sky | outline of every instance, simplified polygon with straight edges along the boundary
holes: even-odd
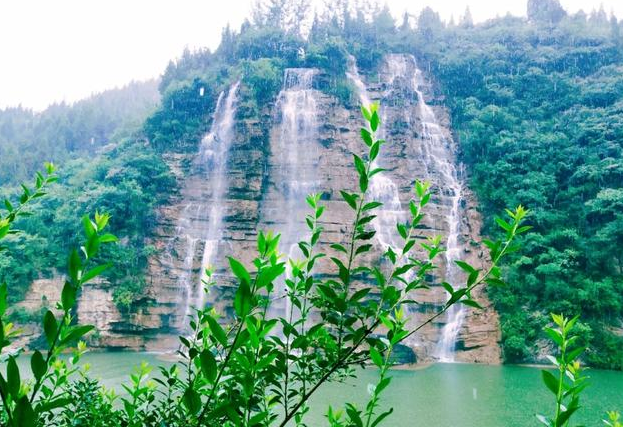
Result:
[[[165,68],[169,60],[179,56],[185,47],[192,49],[202,47],[217,48],[220,38],[221,30],[228,22],[236,29],[249,14],[254,0],[0,0],[0,108],[20,105],[40,111],[53,102],[71,102],[110,88],[122,86],[133,80],[144,80],[158,76]],[[509,12],[515,15],[525,15],[526,0],[386,0],[394,15],[399,18],[405,10],[415,15],[426,5],[441,13],[442,19],[459,18],[468,4],[475,21],[479,22]],[[573,13],[581,8],[588,12],[603,5],[607,13],[614,12],[619,19],[623,19],[623,0],[561,0],[562,7]]]

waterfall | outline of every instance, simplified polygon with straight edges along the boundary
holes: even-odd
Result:
[[[205,304],[205,294],[203,282],[206,278],[205,270],[212,262],[222,236],[222,222],[224,210],[224,198],[227,185],[227,164],[229,151],[234,138],[235,110],[236,97],[240,82],[238,80],[229,90],[225,102],[221,109],[217,103],[214,120],[210,131],[202,141],[198,158],[199,162],[207,171],[208,178],[212,186],[212,198],[208,214],[209,222],[204,238],[204,248],[201,265],[201,273],[199,282],[190,292],[187,301],[187,315],[191,306],[203,308]]]
[[[384,252],[389,245],[396,249],[401,243],[396,236],[396,224],[404,222],[406,218],[405,212],[402,207],[397,186],[387,173],[381,173],[373,176],[369,184],[369,195],[372,200],[379,201],[384,204],[376,210],[376,217],[371,223],[376,233],[375,237]],[[368,108],[371,103],[366,86],[359,73],[356,64],[356,59],[351,55],[349,55],[348,64],[346,75],[353,83],[357,89],[359,98],[362,105]],[[381,153],[373,163],[371,168],[381,167],[382,149]],[[386,115],[386,109],[381,110],[381,121],[385,123]],[[394,82],[395,76],[390,79],[390,87]],[[382,135],[384,138],[385,128],[381,127]]]
[[[177,287],[183,293],[181,308],[184,316],[181,320],[181,328],[184,328],[187,317],[191,315],[193,307],[203,308],[205,304],[205,294],[202,281],[205,277],[203,270],[212,260],[222,236],[222,222],[225,204],[224,198],[227,187],[227,160],[234,134],[236,98],[239,82],[230,87],[226,94],[221,92],[217,101],[211,128],[208,133],[201,141],[198,153],[193,164],[193,174],[206,183],[208,191],[200,193],[197,199],[188,203],[182,211],[177,223],[175,235],[170,244],[165,258],[172,266],[176,257],[179,263]],[[203,250],[201,261],[201,273],[198,277],[195,273],[196,258],[199,250]],[[177,255],[173,246],[177,246]]]
[[[280,192],[284,202],[283,211],[278,214],[286,216],[281,227],[281,245],[290,259],[298,253],[298,242],[308,234],[304,219],[307,213],[306,196],[319,188],[319,179],[317,169],[319,150],[318,144],[317,103],[315,91],[312,87],[313,78],[318,70],[307,68],[290,68],[285,70],[283,87],[277,98],[277,118],[280,122],[280,132],[277,137],[276,153],[279,157],[277,182],[281,184]],[[290,302],[286,295],[285,281],[277,281],[275,292],[279,299],[271,305],[272,309],[280,311],[271,315],[287,315],[290,310]],[[283,305],[279,302],[283,298]]]
[[[456,288],[462,279],[460,269],[456,266],[455,261],[460,260],[462,247],[459,242],[461,215],[462,183],[458,174],[453,146],[443,133],[433,109],[426,103],[421,88],[425,82],[421,70],[416,69],[412,82],[419,101],[418,104],[419,114],[422,126],[422,152],[425,157],[425,163],[438,175],[438,185],[444,195],[450,199],[450,208],[445,217],[448,228],[447,241],[445,254],[446,274],[446,281]],[[440,339],[437,345],[436,356],[441,362],[453,362],[455,344],[465,316],[465,307],[460,304],[455,304],[447,311],[447,321],[442,330]]]
[[[424,80],[422,72],[417,68],[414,56],[391,54],[386,56],[383,80],[385,87],[384,99],[392,99],[395,91],[402,94],[406,88],[417,96],[417,105],[408,100],[399,113],[408,124],[415,123],[411,116],[417,116],[421,123],[421,140],[417,148],[425,166],[424,175],[440,189],[440,193],[450,200],[449,207],[443,211],[447,228],[447,243],[444,262],[446,266],[446,281],[455,287],[460,284],[461,273],[454,261],[460,259],[461,251],[459,240],[461,212],[462,185],[455,164],[455,156],[453,144],[446,138],[433,110],[425,101],[422,91]],[[374,199],[383,202],[383,206],[377,210],[377,218],[372,222],[378,243],[385,249],[389,245],[396,247],[401,243],[396,236],[395,223],[407,221],[407,216],[401,205],[399,189],[388,171],[374,176],[370,183],[369,192]],[[461,305],[455,305],[448,310],[446,323],[442,330],[434,352],[435,357],[442,362],[454,362],[454,346],[465,316],[465,310]],[[370,99],[365,85],[358,72],[355,59],[351,56],[348,62],[347,76],[357,89],[360,101],[363,105],[370,105]],[[385,137],[385,133],[390,120],[390,105],[381,105],[381,117],[383,124],[381,137]],[[382,154],[375,162],[383,166]]]

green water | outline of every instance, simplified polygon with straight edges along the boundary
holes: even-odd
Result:
[[[539,426],[534,414],[539,411],[549,413],[552,409],[551,395],[542,386],[538,369],[528,367],[471,365],[467,364],[440,364],[417,370],[397,370],[392,372],[392,384],[385,393],[384,406],[392,405],[395,411],[383,426],[390,427],[516,427]],[[590,371],[591,383],[583,398],[583,406],[576,422],[587,427],[604,426],[601,421],[606,410],[618,409],[623,410],[623,373],[608,371]],[[143,360],[153,365],[171,363],[161,360],[155,354],[122,352],[118,353],[93,353],[85,355],[83,362],[90,364],[92,377],[101,378],[103,384],[121,390],[120,384],[127,381],[129,372]],[[360,371],[359,378],[344,384],[330,384],[322,388],[312,402],[312,412],[308,419],[309,426],[325,426],[324,415],[328,406],[341,407],[346,400],[361,404],[365,402],[368,384],[375,381],[377,374],[373,369]],[[20,364],[27,370],[28,357],[20,357]]]

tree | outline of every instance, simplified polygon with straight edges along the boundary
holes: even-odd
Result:
[[[469,6],[467,6],[464,13],[459,22],[459,26],[463,28],[473,28],[474,25],[472,15]]]
[[[429,42],[435,39],[437,34],[443,29],[443,25],[440,18],[438,13],[433,11],[430,7],[426,6],[420,13],[417,20],[417,31],[421,34],[424,39]]]
[[[529,20],[535,22],[547,23],[551,25],[555,24],[561,21],[567,14],[560,4],[558,0],[528,0],[527,7],[527,15]]]

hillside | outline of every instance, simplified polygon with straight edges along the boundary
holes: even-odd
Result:
[[[490,288],[480,301],[491,300],[500,318],[502,357],[509,362],[534,362],[542,359],[548,312],[580,313],[582,337],[589,345],[588,362],[596,366],[622,369],[623,263],[620,253],[623,246],[623,42],[621,23],[600,11],[570,16],[553,0],[529,0],[527,20],[509,16],[474,25],[468,13],[457,24],[445,23],[428,7],[415,19],[407,16],[397,24],[386,7],[370,11],[343,9],[310,18],[309,9],[260,9],[237,31],[226,27],[218,50],[187,52],[167,67],[160,82],[161,103],[134,137],[95,157],[92,167],[69,166],[66,181],[90,192],[84,203],[65,213],[59,208],[54,228],[63,229],[62,221],[94,207],[112,212],[114,232],[128,238],[115,257],[124,267],[108,277],[108,283],[97,289],[112,320],[103,325],[102,345],[137,348],[178,333],[190,303],[205,302],[198,287],[206,259],[232,252],[242,257],[252,245],[258,228],[294,229],[303,216],[289,203],[303,200],[303,192],[328,190],[325,199],[331,204],[345,180],[343,169],[358,133],[360,99],[381,100],[389,146],[385,165],[391,183],[378,183],[387,208],[379,223],[376,251],[383,251],[383,231],[402,216],[414,178],[429,178],[434,184],[434,208],[423,235],[457,235],[456,252],[483,263],[475,248],[480,240],[480,214],[484,219],[484,235],[492,231],[493,218],[506,208],[523,204],[531,210],[532,232],[524,238],[522,250],[505,270],[508,287]],[[438,358],[448,324],[459,325],[450,349],[469,354],[466,360],[497,361],[497,316],[490,307],[484,312],[449,316],[428,330],[425,343],[411,343],[419,358]],[[222,284],[205,301],[226,305],[232,297],[224,265],[212,260]],[[37,217],[24,221],[32,242],[43,245],[50,222]],[[340,210],[325,226],[332,237],[322,244],[339,243]],[[34,269],[18,277],[4,277],[24,289],[35,276]],[[445,301],[440,291],[420,309],[424,313]],[[83,311],[87,321],[94,315],[94,301],[85,296]],[[18,271],[24,260],[15,260],[1,271]],[[114,132],[105,128],[102,144],[110,140]],[[78,157],[85,158],[92,150],[83,146]],[[462,222],[451,219],[458,208]],[[63,151],[58,160],[72,157]]]

